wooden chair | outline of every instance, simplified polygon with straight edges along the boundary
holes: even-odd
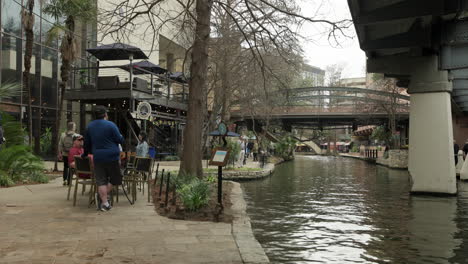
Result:
[[[91,159],[87,157],[82,159],[80,156],[74,156],[75,165],[74,182],[74,187],[73,206],[77,205],[76,204],[78,185],[82,184],[84,189],[87,184],[91,187],[89,193],[89,197],[88,208],[92,202],[97,189],[96,186],[93,169]],[[72,181],[73,183],[73,178]]]
[[[132,200],[134,203],[137,199],[137,187],[139,184],[144,195],[145,183],[148,187],[148,200],[150,195],[150,190],[149,183],[151,179],[152,175],[153,163],[153,159],[144,157],[136,157],[135,164],[134,168],[130,170],[126,178],[127,182],[129,183],[131,187]]]

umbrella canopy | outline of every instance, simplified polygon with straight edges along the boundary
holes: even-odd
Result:
[[[128,60],[131,54],[133,55],[133,59],[148,59],[147,55],[143,52],[140,48],[126,44],[120,43],[115,43],[113,44],[104,45],[93,48],[90,48],[85,51],[87,51],[98,59],[103,61],[108,60]]]
[[[241,135],[233,132],[231,132],[229,131],[226,136],[231,137],[238,137]],[[220,132],[217,130],[215,131],[213,131],[208,134],[211,136],[221,136]]]
[[[174,72],[176,73],[171,73],[169,76],[169,78],[178,82],[183,83],[187,83],[187,79],[186,78],[182,72]]]
[[[168,71],[160,66],[146,60],[144,61],[137,62],[132,64],[133,68],[133,73],[136,74],[148,74],[148,73],[143,71],[139,71],[139,69],[143,69],[143,70],[151,72],[155,74],[162,74]],[[131,64],[127,64],[127,65],[120,66],[120,68],[129,71],[130,65]]]

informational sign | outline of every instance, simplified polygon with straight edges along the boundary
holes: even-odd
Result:
[[[229,150],[225,148],[219,147],[218,147],[213,150],[211,158],[209,163],[210,165],[219,166],[226,166],[229,156]]]

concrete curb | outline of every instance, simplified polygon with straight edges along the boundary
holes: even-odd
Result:
[[[253,234],[251,226],[250,219],[247,214],[246,211],[247,206],[243,196],[243,192],[239,183],[235,182],[232,182],[232,189],[230,198],[232,203],[231,212],[230,212],[233,216],[232,233],[240,253],[243,263],[253,264],[254,263],[271,263],[266,255],[264,250]]]

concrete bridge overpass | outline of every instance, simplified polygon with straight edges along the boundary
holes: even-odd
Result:
[[[389,113],[385,110],[392,109],[398,122],[406,124],[409,118],[409,104],[410,96],[402,94],[383,91],[352,87],[308,87],[291,89],[278,92],[276,98],[271,98],[277,106],[262,110],[258,109],[253,113],[241,107],[231,112],[231,119],[238,122],[245,120],[248,125],[255,120],[260,127],[263,120],[267,119],[281,121],[285,130],[290,131],[293,126],[308,127],[341,126],[345,125],[355,127],[358,125],[380,125],[388,122]]]
[[[457,114],[464,115],[468,110],[468,24],[466,20],[468,12],[468,0],[348,0],[349,5],[361,47],[367,54],[367,68],[369,72],[383,73],[387,76],[399,78],[399,86],[409,87],[407,92],[411,94],[410,127],[409,171],[413,180],[412,192],[422,192],[452,194],[457,193],[453,149],[453,137],[452,108],[458,108]]]

